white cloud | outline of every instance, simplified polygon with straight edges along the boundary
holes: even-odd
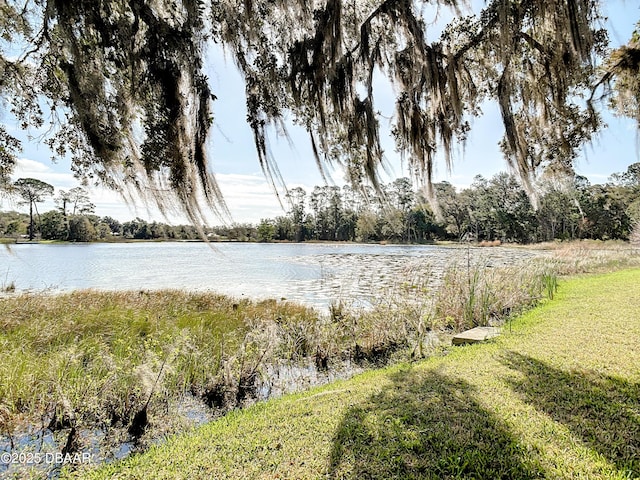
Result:
[[[579,174],[585,177],[593,184],[599,184],[606,183],[608,179],[609,179],[611,175],[609,174],[587,173],[581,173]]]
[[[15,172],[15,176],[22,176],[23,174],[40,173],[46,173],[51,171],[50,167],[47,166],[40,162],[33,160],[25,158],[21,158],[17,160]]]
[[[224,200],[231,214],[231,221],[241,223],[258,223],[261,218],[272,218],[285,213],[268,181],[260,174],[217,174],[216,178]],[[189,223],[184,215],[169,213],[166,218],[152,203],[148,205],[141,199],[134,199],[128,203],[116,192],[96,187],[88,189],[93,202],[96,206],[96,214],[102,216],[111,216],[121,221],[131,220],[137,216],[147,220],[155,220],[174,224]],[[208,216],[205,211],[206,220],[210,225],[223,224],[225,220],[216,216],[213,211]],[[284,193],[280,192],[281,198],[285,209],[287,208]],[[311,188],[305,185],[290,185],[289,187],[301,186],[309,192]]]
[[[53,185],[57,190],[61,188],[71,188],[78,185],[78,182],[71,173],[56,172],[49,166],[41,162],[25,158],[21,158],[17,160],[16,167],[12,176],[14,180],[18,178],[34,178]]]
[[[260,174],[254,175],[232,174],[217,174],[216,176],[221,192],[234,221],[256,223],[262,218],[271,218],[283,215],[287,207],[283,192],[279,192],[282,203],[282,207],[273,189],[266,179]],[[299,186],[310,192],[312,187],[301,185],[289,185],[289,189]]]
[[[251,223],[256,224],[263,218],[272,218],[283,215],[288,208],[286,203],[285,192],[279,191],[282,206],[272,187],[262,174],[216,174],[216,178],[224,200],[231,215],[231,221],[239,223]],[[100,216],[111,216],[121,221],[128,221],[138,216],[148,221],[155,220],[175,224],[188,223],[188,219],[183,215],[169,213],[166,217],[152,204],[147,204],[141,199],[133,199],[127,203],[117,192],[97,187],[87,188],[93,203],[96,205],[96,214]],[[215,215],[213,211],[208,216],[205,211],[206,222],[213,226],[229,221]],[[289,184],[288,188],[301,187],[310,192],[314,187],[302,184]]]

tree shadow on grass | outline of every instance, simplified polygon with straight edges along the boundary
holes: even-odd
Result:
[[[543,477],[544,473],[536,460],[535,452],[526,452],[511,433],[474,399],[476,395],[472,386],[465,382],[451,379],[439,373],[409,370],[394,374],[392,386],[371,397],[365,402],[349,409],[334,436],[329,468],[329,478],[378,479],[436,479],[459,478],[492,479],[526,479]]]
[[[565,426],[588,446],[610,461],[625,477],[634,478],[640,477],[640,384],[628,382],[622,379],[587,371],[564,371],[548,365],[539,360],[510,351],[503,361],[509,367],[522,373],[524,378],[511,381],[513,389],[522,396],[523,400]]]

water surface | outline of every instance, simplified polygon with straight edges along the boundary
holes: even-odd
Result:
[[[323,307],[336,300],[367,303],[398,285],[428,276],[436,282],[445,266],[453,262],[480,262],[495,266],[512,264],[532,258],[538,252],[509,248],[454,248],[438,246],[345,244],[306,244],[218,243],[210,245],[193,242],[162,242],[164,243],[19,244],[0,250],[0,287],[14,283],[17,290],[69,291],[74,289],[125,290],[174,288],[218,292],[238,297],[261,298],[284,298]]]

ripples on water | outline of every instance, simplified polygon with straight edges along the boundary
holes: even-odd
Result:
[[[509,265],[535,257],[537,252],[504,247],[486,248],[456,248],[435,246],[368,245],[356,244],[288,244],[223,243],[164,242],[160,243],[85,244],[17,244],[0,252],[0,283],[4,286],[13,282],[18,291],[31,290],[67,291],[76,289],[125,290],[172,288],[213,291],[238,297],[259,298],[284,298],[323,308],[327,307],[332,301],[341,300],[357,305],[367,305],[374,298],[407,282],[426,284],[438,282],[446,266],[455,263],[478,262],[494,266]]]

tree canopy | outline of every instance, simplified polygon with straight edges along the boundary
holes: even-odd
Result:
[[[225,212],[224,202],[207,164],[207,136],[214,122],[212,103],[215,98],[203,69],[206,46],[213,41],[231,54],[246,83],[247,122],[252,129],[259,162],[270,179],[278,180],[277,164],[268,155],[267,131],[272,126],[283,131],[287,114],[307,130],[319,167],[333,163],[344,165],[354,185],[378,184],[378,173],[384,156],[380,140],[380,115],[376,107],[377,78],[385,78],[394,87],[396,111],[392,121],[392,133],[414,176],[430,191],[435,152],[441,147],[450,163],[453,146],[465,138],[484,101],[498,103],[504,125],[503,152],[531,195],[534,172],[544,168],[570,172],[579,148],[602,126],[598,100],[606,95],[621,113],[638,119],[640,48],[636,34],[626,47],[609,53],[607,32],[603,29],[598,0],[487,0],[481,13],[472,16],[463,0],[360,0],[274,1],[236,0],[74,0],[0,0],[0,95],[25,126],[42,124],[49,110],[59,125],[47,141],[58,155],[71,154],[74,174],[86,180],[95,180],[126,192],[132,187],[164,208],[179,205],[195,222],[201,218],[204,204]],[[438,38],[431,38],[423,13],[426,6],[454,9],[458,14]],[[11,171],[19,144],[4,129],[0,129],[0,175],[6,178]]]
[[[35,230],[33,213],[34,209],[37,211],[37,203],[44,201],[45,197],[53,195],[54,187],[49,184],[34,178],[19,178],[13,185],[13,192],[22,199],[20,202],[29,206],[30,223],[29,226],[29,240],[33,240],[35,236]]]

